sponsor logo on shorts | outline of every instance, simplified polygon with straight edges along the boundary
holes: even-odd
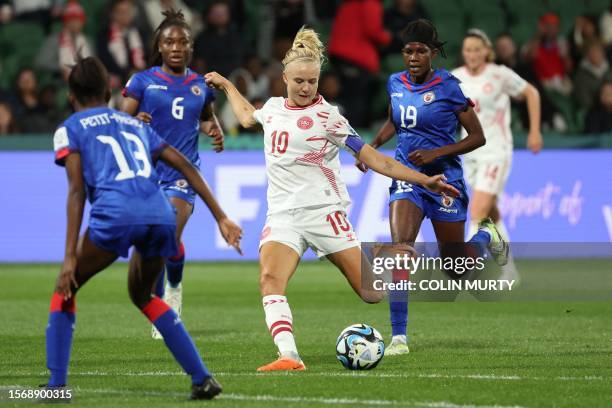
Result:
[[[438,211],[439,211],[451,214],[456,214],[458,213],[458,209],[452,209],[443,207],[439,207]]]
[[[270,235],[271,231],[271,227],[269,226],[265,226],[261,233],[260,237],[260,241],[262,241]]]
[[[180,188],[187,188],[188,186],[188,182],[184,179],[178,179],[180,180],[176,180],[175,185]]]
[[[435,99],[435,93],[432,91],[428,92],[427,91],[424,95],[423,93],[423,100],[425,104],[428,104],[434,101]]]
[[[353,232],[349,232],[348,234],[347,232],[346,238],[347,236],[347,241],[350,242],[355,241],[356,237],[355,239],[355,234]]]
[[[313,126],[314,122],[313,119],[307,116],[304,116],[299,118],[297,122],[297,126],[301,129],[305,130],[309,129]]]
[[[403,93],[401,92],[395,92],[391,94],[391,97],[401,97],[399,98],[403,97]]]
[[[451,207],[454,203],[454,198],[449,196],[443,196],[441,200],[441,204],[445,207]]]
[[[201,95],[202,92],[199,86],[195,85],[194,84],[191,88],[191,92],[195,95],[197,96]]]

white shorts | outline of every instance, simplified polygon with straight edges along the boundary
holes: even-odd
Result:
[[[345,208],[339,205],[326,205],[324,206],[309,207],[287,210],[282,212],[269,215],[261,234],[259,247],[268,242],[278,242],[288,246],[297,252],[300,257],[310,247],[316,254],[320,258],[330,254],[360,245],[352,226],[347,218]]]
[[[485,160],[475,159],[466,159],[464,163],[465,173],[465,178],[470,187],[475,191],[480,191],[494,195],[498,195],[502,193],[510,173],[511,167],[511,157],[507,157],[496,160],[487,159]]]

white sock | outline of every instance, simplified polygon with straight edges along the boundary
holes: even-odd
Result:
[[[396,336],[392,336],[392,339],[391,344],[394,344],[398,343],[403,344],[407,344],[407,339],[406,335],[394,335]]]
[[[288,357],[299,360],[299,356],[293,335],[292,316],[286,297],[281,295],[269,295],[263,297],[262,301],[264,309],[266,322],[267,326],[282,357]]]

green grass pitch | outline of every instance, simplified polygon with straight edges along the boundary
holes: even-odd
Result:
[[[410,307],[411,354],[386,358],[371,372],[348,372],[336,361],[334,351],[336,336],[349,324],[363,322],[375,326],[389,340],[388,304],[368,305],[361,303],[341,276],[329,262],[301,264],[288,290],[298,348],[309,370],[298,373],[257,374],[255,368],[275,358],[275,348],[266,328],[257,285],[258,268],[255,263],[189,263],[185,270],[183,320],[208,366],[225,388],[219,399],[201,403],[216,407],[397,406],[444,408],[464,406],[529,407],[612,407],[612,302],[458,302],[452,303],[414,302]],[[150,339],[150,324],[128,301],[125,264],[116,264],[90,281],[77,296],[77,320],[69,379],[75,395],[72,406],[118,407],[191,406],[199,402],[188,402],[189,381],[161,342]],[[50,296],[59,265],[0,265],[0,391],[13,386],[34,387],[46,380],[44,335]],[[543,267],[575,272],[578,278],[581,268],[598,268],[610,274],[610,262],[584,261],[533,261],[519,263],[523,274]]]

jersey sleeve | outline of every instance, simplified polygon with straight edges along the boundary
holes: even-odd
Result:
[[[528,85],[527,81],[526,81],[515,72],[509,68],[501,65],[502,81],[502,87],[503,91],[512,97],[516,97],[523,93]]]
[[[144,81],[144,77],[141,73],[137,73],[132,75],[132,76],[128,81],[122,91],[122,95],[125,97],[130,97],[139,101],[142,99],[145,88],[146,90],[146,85]]]
[[[149,153],[154,163],[158,160],[159,156],[162,152],[165,149],[169,146],[167,142],[159,136],[157,132],[150,126],[144,126],[145,131],[148,136]]]
[[[259,123],[263,126],[264,124],[264,119],[270,107],[273,98],[269,98],[266,102],[261,109],[258,109],[253,112],[253,118]]]
[[[55,156],[55,163],[60,166],[64,166],[66,157],[71,153],[79,151],[78,144],[77,136],[72,134],[69,130],[66,124],[63,124],[55,131],[53,139]]]
[[[326,122],[325,125],[327,139],[332,143],[357,157],[359,153],[364,145],[364,142],[354,129],[350,125],[347,119],[342,116],[336,107],[332,107]]]
[[[461,86],[461,81],[455,77],[451,75],[447,81],[446,92],[446,96],[448,101],[451,105],[454,112],[465,112],[469,107],[473,107],[475,105],[470,98],[466,96],[462,87]]]
[[[216,100],[216,95],[215,91],[204,83],[203,85],[204,93],[204,105],[206,105]]]

